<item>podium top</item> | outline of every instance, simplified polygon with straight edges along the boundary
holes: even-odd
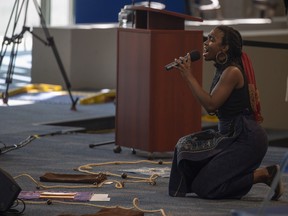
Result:
[[[195,21],[199,22],[203,22],[203,19],[201,18],[196,17],[178,13],[170,11],[157,9],[143,6],[133,6],[126,9],[135,11],[135,26],[136,28],[147,29],[157,29],[178,30],[184,30],[185,28],[185,20]]]

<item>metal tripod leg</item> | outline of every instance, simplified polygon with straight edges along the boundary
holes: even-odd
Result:
[[[105,145],[114,144],[115,144],[115,141],[116,140],[113,140],[109,141],[100,143],[90,144],[89,147],[92,148]],[[120,153],[122,150],[120,146],[116,145],[115,145],[114,150],[113,148],[114,153]]]
[[[7,86],[6,91],[3,95],[3,99],[4,103],[8,103],[8,93],[9,85],[12,81],[13,71],[14,69],[15,59],[17,55],[18,48],[18,44],[21,43],[23,36],[26,31],[30,32],[34,36],[35,36],[29,28],[25,26],[26,24],[27,12],[29,1],[30,0],[22,0],[20,5],[20,0],[15,0],[14,6],[11,14],[2,45],[0,59],[0,68],[7,49],[7,46],[13,43],[13,48],[11,54],[10,62],[6,80]],[[70,98],[72,102],[71,110],[76,110],[76,105],[79,98],[74,99],[71,92],[71,85],[68,78],[62,62],[53,38],[50,34],[48,30],[47,26],[40,7],[37,2],[37,0],[33,0],[36,9],[41,21],[42,28],[45,34],[47,42],[40,39],[45,45],[51,46],[53,52],[59,67],[64,80],[66,85],[67,90],[69,93]],[[26,1],[24,19],[22,30],[19,34],[15,34],[15,32],[22,10],[24,6],[25,1]],[[12,19],[14,15],[14,20],[11,39],[6,36],[9,29],[10,24]],[[40,37],[35,37],[38,39]]]

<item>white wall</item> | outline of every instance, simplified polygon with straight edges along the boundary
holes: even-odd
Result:
[[[55,27],[49,28],[50,35],[53,37],[68,78],[72,86],[72,90],[91,90],[107,88],[115,88],[116,84],[116,59],[117,37],[117,28],[97,28],[81,26],[74,27],[57,28]],[[51,47],[45,45],[35,38],[33,39],[32,60],[32,66],[31,73],[32,83],[61,84],[65,89],[65,83],[62,74],[56,61],[53,53]],[[34,30],[35,34],[45,38],[42,28],[35,28]]]

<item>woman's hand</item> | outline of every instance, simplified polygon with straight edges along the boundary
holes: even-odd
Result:
[[[188,52],[187,55],[183,57],[179,57],[179,59],[175,59],[175,62],[177,62],[177,65],[174,67],[180,70],[182,75],[183,76],[187,78],[187,77],[192,75],[191,72],[191,60],[190,55]]]

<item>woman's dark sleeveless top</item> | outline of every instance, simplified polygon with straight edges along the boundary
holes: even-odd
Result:
[[[238,89],[234,89],[229,97],[224,103],[218,110],[216,113],[217,117],[221,120],[222,119],[230,119],[240,114],[247,114],[251,113],[251,109],[249,96],[247,80],[246,81],[246,76],[241,67],[237,66],[241,71],[244,78],[244,83],[243,87]],[[209,90],[213,91],[212,90],[218,82],[225,68],[217,68],[216,71],[215,75],[212,82],[211,89]]]

